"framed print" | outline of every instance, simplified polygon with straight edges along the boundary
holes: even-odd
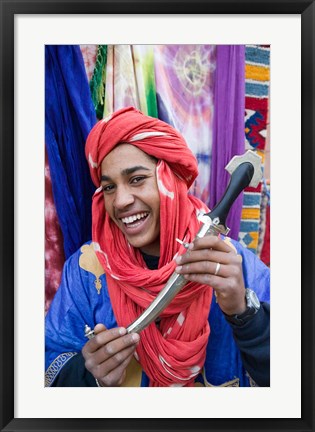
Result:
[[[170,2],[73,1],[39,2],[1,0],[1,175],[0,189],[1,239],[0,261],[1,289],[1,366],[0,421],[2,431],[69,430],[157,430],[291,430],[314,431],[314,330],[312,324],[314,317],[313,242],[314,97],[314,1],[283,1],[267,2],[233,1]],[[175,44],[253,45],[270,46],[270,116],[272,149],[271,166],[272,189],[271,224],[271,295],[272,309],[271,332],[271,387],[230,389],[220,388],[125,389],[121,388],[47,388],[44,384],[44,331],[45,277],[44,273],[45,227],[44,216],[45,190],[44,179],[45,153],[45,46],[102,44],[170,45]]]

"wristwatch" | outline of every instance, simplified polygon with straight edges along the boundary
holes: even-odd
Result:
[[[240,326],[251,320],[254,315],[259,311],[260,307],[260,302],[256,294],[252,289],[246,288],[245,292],[245,296],[247,305],[247,308],[242,314],[228,315],[224,313],[226,319],[229,323]]]

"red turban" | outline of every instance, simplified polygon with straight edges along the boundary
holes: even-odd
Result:
[[[129,143],[134,145],[146,153],[158,159],[165,160],[173,171],[175,173],[186,182],[189,189],[198,174],[198,168],[196,159],[193,154],[189,149],[184,139],[176,130],[166,123],[158,119],[146,116],[132,107],[121,109],[97,123],[89,134],[86,145],[86,156],[88,160],[92,179],[95,185],[99,188],[100,182],[100,165],[107,154],[119,143]]]
[[[118,325],[126,327],[144,311],[164,287],[176,266],[174,259],[178,253],[183,253],[184,249],[175,241],[176,237],[188,242],[193,240],[199,228],[198,213],[208,211],[205,204],[186,192],[198,174],[197,161],[182,136],[169,125],[157,119],[149,117],[131,107],[119,110],[107,118],[97,123],[89,134],[86,145],[86,156],[88,160],[93,181],[98,188],[93,196],[92,219],[92,238],[94,247],[98,257],[105,270],[110,298]],[[142,331],[140,341],[137,347],[136,356],[149,377],[151,386],[190,386],[203,367],[210,330],[208,318],[212,296],[212,290],[209,286],[188,282],[161,315],[159,326],[153,323]],[[158,270],[151,270],[147,268],[140,251],[129,244],[121,231],[105,211],[104,198],[100,184],[100,167],[103,159],[119,143],[133,144],[146,153],[158,159],[156,172],[160,198],[160,256]]]

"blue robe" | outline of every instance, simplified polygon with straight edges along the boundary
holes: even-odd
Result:
[[[46,317],[45,331],[46,331],[45,386],[51,386],[61,370],[71,359],[79,353],[87,341],[84,331],[87,324],[92,330],[97,323],[103,323],[108,329],[117,326],[110,300],[104,272],[95,254],[91,243],[86,243],[65,262],[61,284],[56,294]],[[211,331],[207,348],[207,354],[202,374],[197,377],[196,381],[205,386],[250,386],[255,384],[244,367],[240,350],[234,336],[232,327],[226,320],[213,295],[209,318]],[[250,251],[244,248],[236,241],[229,239],[243,259],[243,271],[245,286],[254,290],[262,303],[267,305],[270,300],[270,270]],[[147,386],[150,380],[142,370],[139,385]],[[262,329],[269,332],[269,321],[268,328]],[[262,352],[261,356],[266,356],[266,352]],[[260,349],[259,344],[256,349]]]

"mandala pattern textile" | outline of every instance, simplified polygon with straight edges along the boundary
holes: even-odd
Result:
[[[216,53],[215,46],[207,45],[155,45],[154,50],[154,62],[156,82],[156,89],[158,105],[158,117],[175,127],[184,137],[188,145],[198,160],[199,174],[190,191],[204,202],[209,205],[209,191],[208,187],[210,175],[211,161],[212,137],[214,77]]]

